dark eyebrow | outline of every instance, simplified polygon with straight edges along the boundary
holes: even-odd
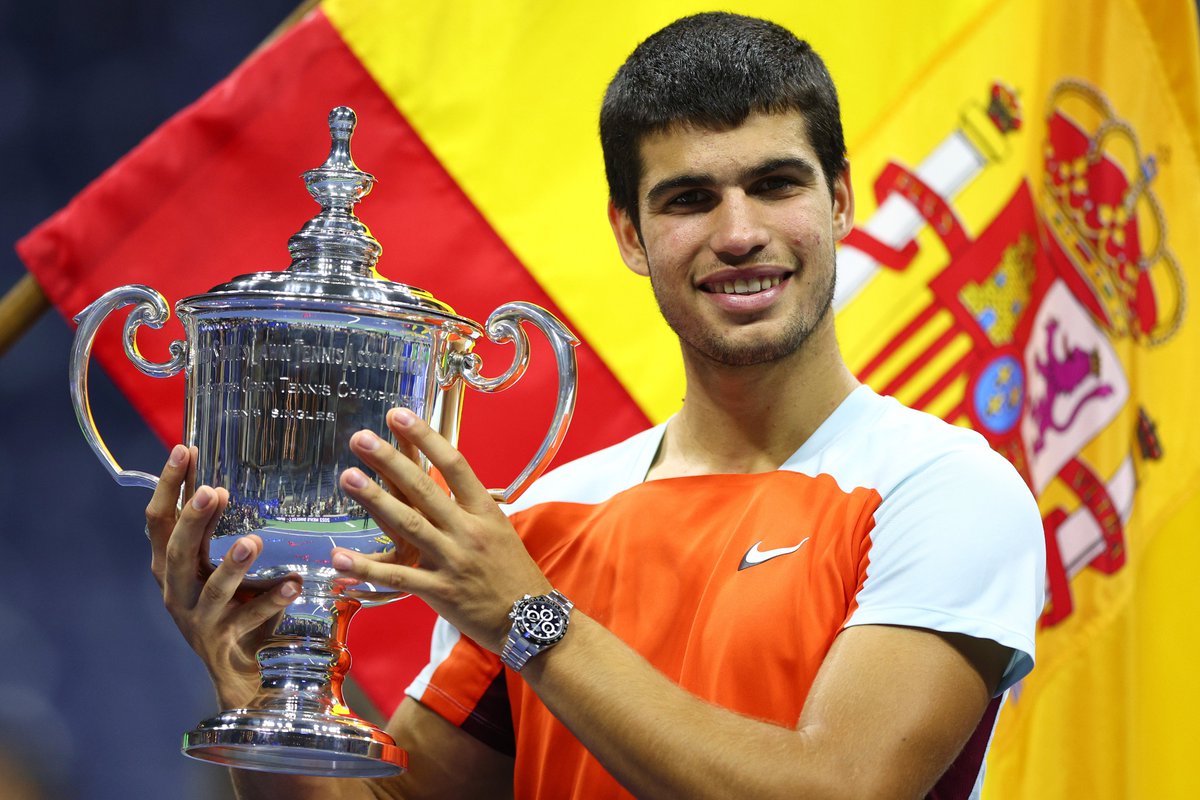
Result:
[[[816,167],[808,160],[796,157],[780,157],[767,160],[748,169],[739,176],[740,182],[749,182],[776,172],[788,170],[795,171],[808,180],[815,180],[817,173]],[[649,189],[646,198],[648,205],[654,205],[666,195],[680,189],[703,187],[715,183],[715,178],[705,172],[679,175],[664,179]]]
[[[812,180],[816,178],[817,172],[816,167],[808,160],[796,157],[781,157],[766,161],[754,167],[743,174],[742,180],[747,181],[757,179],[778,171],[792,170],[801,174],[805,179]]]

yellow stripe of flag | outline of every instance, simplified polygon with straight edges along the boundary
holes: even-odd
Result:
[[[395,3],[384,0],[325,0],[324,9],[345,40],[490,223],[600,355],[650,418],[656,422],[677,410],[683,382],[675,340],[661,322],[647,286],[622,267],[603,213],[607,197],[597,131],[598,108],[606,84],[636,43],[676,17],[712,8],[709,3],[630,0],[598,3],[490,2]],[[843,94],[848,138],[852,145],[879,124],[959,32],[976,24],[984,0],[953,3],[931,15],[929,3],[910,3],[911,14],[886,10],[886,24],[871,24],[885,6],[861,1],[820,9],[812,4],[779,1],[726,4],[732,10],[768,17],[804,34],[826,58]]]

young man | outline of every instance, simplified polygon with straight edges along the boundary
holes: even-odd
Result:
[[[343,474],[342,485],[402,547],[386,559],[335,550],[333,564],[347,575],[413,592],[441,614],[433,656],[389,726],[411,758],[412,771],[390,782],[321,781],[241,773],[235,778],[244,796],[370,797],[617,797],[956,797],[977,795],[984,753],[1003,692],[1030,670],[1044,578],[1040,520],[1033,499],[1015,472],[976,435],[900,406],[860,386],[841,360],[833,326],[834,244],[852,228],[854,211],[835,90],[823,64],[805,43],[769,22],[710,13],[677,21],[639,46],[610,84],[600,121],[611,196],[609,215],[622,257],[632,270],[649,278],[662,312],[679,337],[688,381],[683,407],[668,423],[546,475],[505,517],[456,451],[409,411],[394,410],[387,421],[398,441],[424,452],[455,491],[450,499],[408,456],[365,431],[351,442],[363,463],[398,487],[393,497],[355,468]],[[253,653],[263,625],[296,591],[288,584],[243,605],[232,593],[262,544],[250,536],[240,564],[230,557],[201,587],[193,567],[204,529],[226,502],[225,492],[201,487],[176,521],[173,505],[189,460],[182,446],[174,452],[147,515],[167,606],[211,671],[222,704],[236,707],[254,692]]]

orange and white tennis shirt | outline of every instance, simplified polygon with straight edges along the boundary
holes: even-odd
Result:
[[[966,798],[978,792],[983,760],[1002,693],[1033,668],[1035,625],[1044,600],[1044,548],[1040,514],[1028,489],[1011,465],[989,448],[982,436],[905,407],[862,386],[854,391],[787,462],[774,472],[644,480],[663,437],[664,424],[560,468],[540,479],[510,511],[510,518],[551,583],[579,608],[638,651],[662,672],[694,695],[741,713],[794,728],[816,673],[837,634],[847,626],[869,624],[912,626],[991,639],[1015,651],[988,716],[933,796]],[[517,798],[629,797],[619,785],[499,659],[439,619],[428,664],[407,693],[484,742],[516,755],[515,788]]]

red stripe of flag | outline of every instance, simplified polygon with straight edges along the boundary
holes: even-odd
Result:
[[[926,307],[880,349],[859,372],[857,377],[864,382],[868,382],[871,375],[914,335],[928,324],[938,310],[937,305],[931,304]]]
[[[944,332],[901,370],[879,393],[886,395],[893,395],[913,378],[917,372],[930,362],[937,355],[958,335],[959,331],[952,326]]]
[[[945,370],[945,371],[911,406],[916,409],[924,410],[955,380],[967,371],[968,366],[974,358],[974,352],[969,352]],[[945,416],[946,421],[952,421],[960,416],[965,409],[965,400]]]

